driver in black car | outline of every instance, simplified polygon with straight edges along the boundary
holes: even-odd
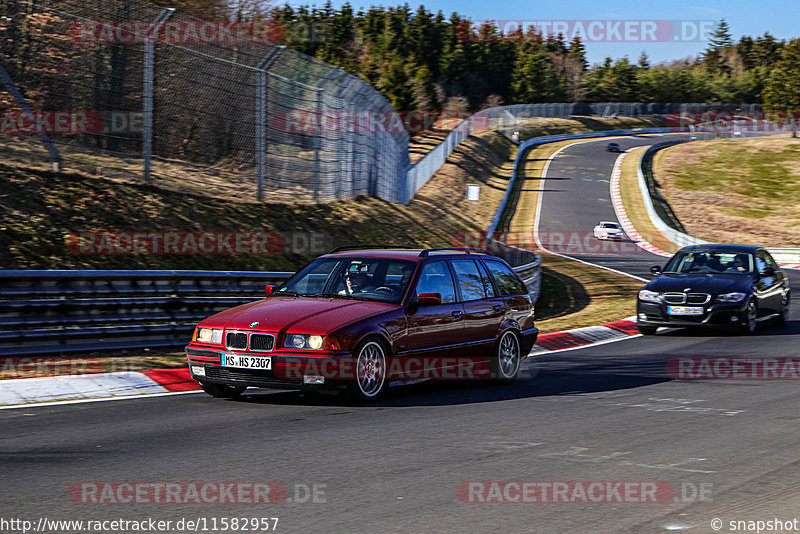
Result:
[[[743,254],[737,254],[732,262],[729,263],[726,270],[730,271],[743,272],[747,271],[747,266],[746,268],[747,260],[747,256]]]

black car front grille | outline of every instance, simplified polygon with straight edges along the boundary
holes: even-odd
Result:
[[[247,334],[231,332],[226,335],[226,347],[230,349],[247,349]]]
[[[710,301],[710,294],[704,293],[664,293],[662,297],[664,301],[669,304],[704,304]]]
[[[705,293],[689,293],[687,296],[687,303],[692,304],[703,304],[707,303],[710,299],[710,295]]]
[[[250,351],[269,351],[273,350],[274,346],[275,339],[273,335],[265,334],[252,334],[250,338]]]

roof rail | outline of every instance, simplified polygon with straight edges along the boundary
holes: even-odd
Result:
[[[459,251],[467,253],[465,254],[477,253],[491,255],[491,253],[484,249],[475,248],[469,247],[445,247],[441,248],[436,248],[426,249],[420,252],[419,257],[428,257],[430,252],[443,251]]]
[[[372,249],[410,249],[411,247],[406,246],[384,245],[352,245],[348,246],[343,246],[337,247],[328,252],[327,254],[330,254],[347,250]]]

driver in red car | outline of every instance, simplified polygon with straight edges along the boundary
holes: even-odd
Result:
[[[366,272],[360,271],[347,271],[345,280],[347,288],[339,292],[341,294],[352,294],[373,291],[376,287],[370,284],[369,277]]]

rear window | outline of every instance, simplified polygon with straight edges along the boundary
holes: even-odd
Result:
[[[509,267],[500,262],[491,260],[485,260],[485,264],[489,270],[501,295],[505,296],[507,295],[526,294],[528,291]]]

